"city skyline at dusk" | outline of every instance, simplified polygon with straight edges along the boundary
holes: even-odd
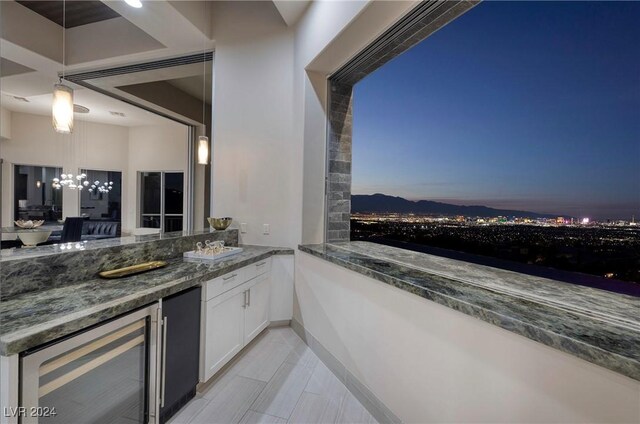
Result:
[[[640,54],[636,45],[640,37],[640,3],[630,2],[484,2],[357,84],[354,93],[353,161],[353,194],[381,193],[413,200],[429,200],[461,205],[477,205],[604,220],[640,218]]]

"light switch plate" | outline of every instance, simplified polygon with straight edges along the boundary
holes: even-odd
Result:
[[[240,232],[242,233],[246,233],[247,231],[247,223],[240,223]]]
[[[266,235],[270,234],[270,225],[268,224],[263,224],[263,234]]]

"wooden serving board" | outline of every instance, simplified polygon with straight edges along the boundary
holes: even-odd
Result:
[[[109,279],[120,278],[146,272],[166,266],[168,262],[162,261],[152,261],[131,266],[112,270],[108,271],[103,271],[99,273],[100,277]]]

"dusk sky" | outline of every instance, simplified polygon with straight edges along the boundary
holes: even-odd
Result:
[[[407,52],[393,60],[356,85],[354,99],[353,162],[353,194],[385,193],[414,200],[426,199],[458,204],[475,204],[597,219],[640,219],[640,2],[484,2]]]

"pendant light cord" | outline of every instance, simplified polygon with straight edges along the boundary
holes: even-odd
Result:
[[[206,66],[205,55],[206,45],[205,34],[203,34],[203,96],[202,103],[203,101],[202,108],[202,124],[205,125],[205,136],[206,134],[205,116],[206,90]],[[207,17],[207,3],[203,2],[204,12],[203,16]]]
[[[63,53],[62,62],[62,73],[61,82],[65,77],[66,55],[66,2],[67,1],[63,0],[63,18],[62,16],[63,24],[63,44],[62,49]]]

